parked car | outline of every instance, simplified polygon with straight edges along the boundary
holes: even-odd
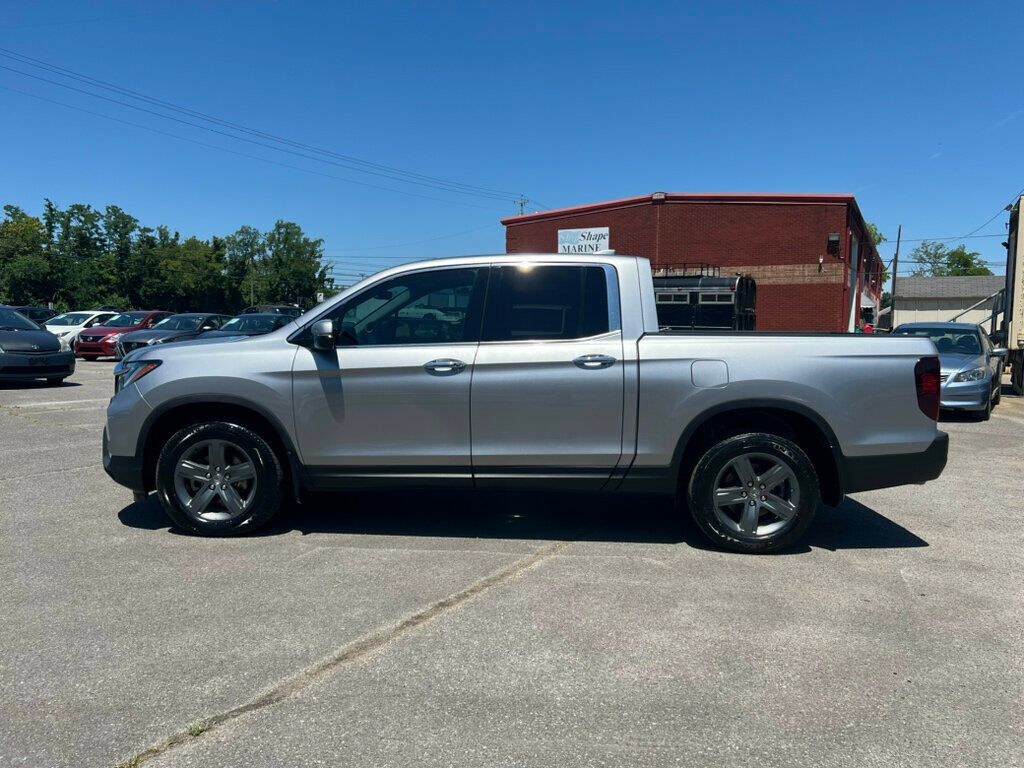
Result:
[[[45,307],[31,306],[14,306],[13,308],[21,314],[38,324],[43,325],[51,318],[57,315],[55,311]]]
[[[204,339],[209,338],[240,336],[254,336],[266,334],[291,322],[294,318],[288,315],[278,314],[244,314],[229,319],[218,329],[205,332],[199,337]]]
[[[298,306],[291,304],[264,304],[245,308],[239,314],[280,314],[295,317],[302,315],[302,311]]]
[[[10,307],[0,305],[0,380],[24,380],[45,379],[48,384],[57,385],[75,371],[75,359],[73,353],[61,350],[59,339],[36,323]]]
[[[74,342],[79,332],[85,329],[102,324],[119,313],[115,311],[86,310],[60,314],[44,322],[45,329],[59,337],[62,351],[74,351]]]
[[[123,334],[137,330],[151,329],[158,321],[170,316],[171,312],[144,310],[118,314],[106,321],[101,325],[97,325],[79,333],[75,345],[76,355],[87,360],[95,360],[100,357],[114,357],[116,353],[116,344]]]
[[[959,323],[922,323],[901,324],[893,331],[893,335],[925,337],[934,342],[940,356],[941,408],[973,412],[980,420],[989,420],[993,406],[999,405],[1001,397],[1001,379],[1008,350],[995,347],[983,328],[975,324]]]
[[[809,526],[821,501],[836,506],[847,493],[935,479],[945,466],[949,437],[938,429],[939,359],[929,338],[753,333],[660,333],[648,260],[591,253],[585,258],[558,256],[473,257],[404,265],[386,270],[344,291],[301,318],[265,335],[223,344],[185,344],[139,350],[115,367],[115,394],[108,406],[102,447],[105,471],[140,497],[154,489],[173,524],[196,534],[225,535],[257,530],[278,512],[283,493],[405,484],[474,487],[534,487],[681,495],[704,533],[721,546],[744,552],[767,552],[795,543]],[[466,306],[465,316],[449,322],[431,322],[428,336],[403,309],[448,303]]]
[[[167,317],[155,324],[152,329],[135,331],[123,334],[116,343],[116,358],[121,359],[129,352],[143,347],[172,342],[183,341],[196,338],[204,332],[219,329],[230,317],[225,315],[209,313],[183,313]]]

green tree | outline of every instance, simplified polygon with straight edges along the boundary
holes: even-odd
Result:
[[[102,227],[108,259],[110,260],[118,291],[132,302],[137,296],[136,285],[133,280],[135,273],[133,262],[135,241],[134,236],[139,225],[139,221],[116,206],[107,206],[102,216]]]
[[[176,234],[174,242],[161,246],[158,251],[157,281],[151,285],[151,295],[152,307],[181,312],[202,308],[213,310],[222,309],[224,304],[223,249],[214,248],[214,244],[192,237],[178,243]]]
[[[0,301],[21,303],[44,304],[51,300],[53,289],[53,278],[46,252],[46,230],[41,219],[30,216],[18,207],[8,205],[4,207],[4,218],[0,223]]]
[[[279,220],[271,231],[264,238],[266,253],[259,270],[263,281],[263,301],[282,301],[295,303],[306,308],[314,303],[317,292],[329,290],[330,281],[323,260],[323,240],[307,238],[298,224]]]
[[[183,238],[167,226],[147,227],[113,204],[100,211],[82,203],[62,209],[49,199],[44,201],[42,217],[36,218],[13,206],[6,206],[0,225],[0,300],[39,303],[53,301],[60,309],[84,309],[107,303],[126,308],[166,309],[176,311],[200,310],[233,312],[250,303],[288,301],[310,306],[318,292],[331,290],[332,283],[324,266],[322,241],[306,236],[298,224],[279,220],[268,234],[247,225],[226,238]]]
[[[55,300],[65,305],[82,308],[96,305],[118,295],[114,265],[108,254],[101,213],[88,205],[75,204],[62,211],[47,199],[43,218],[44,226],[49,235],[48,249],[56,283]]]
[[[993,275],[992,271],[986,266],[979,253],[970,251],[963,244],[950,248],[943,243],[925,240],[915,248],[911,255],[911,261],[916,265],[912,275],[934,277],[976,275]]]
[[[868,235],[873,245],[877,248],[878,245],[887,242],[887,238],[875,224],[868,222],[867,225]],[[891,276],[888,268],[883,264],[881,279],[883,285],[889,281]]]
[[[254,227],[246,225],[241,227],[234,233],[225,239],[225,278],[227,283],[228,299],[233,306],[245,303],[252,305],[256,303],[257,295],[263,297],[263,288],[260,270],[260,265],[266,255],[266,246],[262,233]]]

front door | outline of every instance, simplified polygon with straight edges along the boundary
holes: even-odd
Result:
[[[371,286],[338,306],[327,317],[334,322],[338,348],[327,353],[299,346],[294,365],[293,395],[299,450],[315,484],[344,486],[384,480],[430,482],[433,478],[471,484],[469,406],[471,376],[478,343],[487,267],[418,270]]]
[[[608,478],[622,455],[624,368],[617,285],[614,268],[598,265],[528,265],[494,266],[491,274],[483,333],[473,372],[471,412],[474,474],[477,485],[533,485],[556,481],[561,487],[600,488]]]

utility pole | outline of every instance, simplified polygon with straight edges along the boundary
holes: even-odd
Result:
[[[896,289],[898,270],[898,260],[900,248],[902,225],[898,225],[898,231],[896,245],[893,261],[892,288],[891,287],[892,295],[890,307],[890,323],[891,329],[895,329],[895,315],[897,299]]]
[[[519,214],[520,216],[524,215],[525,211],[525,207],[529,200],[525,196],[521,194],[518,201],[519,209]]]

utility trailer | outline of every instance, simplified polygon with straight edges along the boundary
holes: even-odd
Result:
[[[997,298],[995,311],[993,317],[993,341],[1009,350],[1007,359],[1011,370],[1011,389],[1015,395],[1024,395],[1024,240],[1021,236],[1021,213],[1024,195],[1011,207],[1007,248],[1006,283],[1001,304]],[[996,319],[1001,306],[1001,320]]]
[[[748,275],[721,276],[717,267],[684,264],[676,266],[662,266],[653,270],[653,278],[659,327],[667,331],[702,330],[721,330],[752,331],[756,329],[756,282]]]

